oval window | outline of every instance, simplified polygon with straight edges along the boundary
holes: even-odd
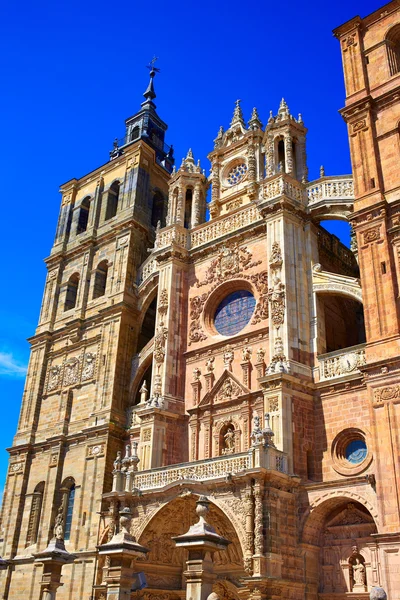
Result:
[[[230,294],[220,303],[215,312],[214,317],[214,326],[219,334],[227,336],[236,334],[246,326],[250,320],[254,311],[256,301],[252,293],[246,290],[240,290]]]

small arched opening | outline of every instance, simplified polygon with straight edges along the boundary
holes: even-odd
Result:
[[[153,365],[153,361],[151,360],[146,370],[141,378],[137,387],[133,403],[134,406],[140,404],[142,397],[142,393],[148,400],[150,391],[152,378]],[[146,389],[146,395],[144,392]]]
[[[88,196],[82,200],[79,208],[79,212],[76,233],[78,235],[86,231],[88,223],[90,207],[90,197]]]
[[[190,187],[186,191],[185,198],[185,202],[184,223],[184,227],[188,229],[192,227],[191,217],[192,219],[192,209],[193,195],[193,191]]]
[[[110,187],[108,191],[107,198],[107,203],[105,216],[105,220],[108,220],[112,218],[116,215],[118,209],[118,205],[120,192],[120,183],[116,180]]]
[[[386,36],[387,53],[388,55],[389,71],[391,76],[395,75],[400,72],[400,24],[397,24],[389,30]]]
[[[77,301],[77,296],[80,278],[79,273],[73,273],[69,279],[67,284],[66,291],[64,307],[64,312],[75,308]]]
[[[138,340],[137,353],[141,352],[141,351],[150,341],[154,336],[155,330],[156,316],[157,302],[157,298],[155,297],[150,304],[144,316],[141,327]]]
[[[105,295],[107,282],[108,268],[108,262],[109,261],[105,260],[100,262],[95,271],[94,276],[93,295],[93,299],[96,299]]]
[[[220,455],[232,454],[235,452],[236,442],[236,436],[235,429],[233,423],[228,423],[221,429],[219,437],[219,441]]]

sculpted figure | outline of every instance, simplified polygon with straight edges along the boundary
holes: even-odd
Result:
[[[59,540],[63,540],[64,538],[64,525],[63,510],[63,506],[61,505],[58,510],[58,513],[55,520],[54,528],[53,533],[55,538]]]
[[[213,372],[214,368],[214,364],[215,358],[214,356],[211,356],[207,359],[206,364],[206,369],[208,373],[209,373]]]
[[[356,562],[353,566],[353,575],[355,584],[361,585],[365,585],[366,581],[365,572],[365,568],[363,564],[361,563],[359,558],[356,558]]]
[[[224,439],[225,449],[229,452],[233,451],[234,450],[235,438],[235,434],[234,432],[230,427],[225,434]]]
[[[251,359],[252,349],[249,347],[247,346],[242,349],[242,360],[244,361],[248,361]]]

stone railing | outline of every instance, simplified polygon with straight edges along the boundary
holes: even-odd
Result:
[[[119,460],[114,463],[113,480],[113,491],[121,492],[126,491],[159,489],[177,482],[190,481],[207,481],[241,475],[250,470],[261,468],[287,474],[288,470],[287,455],[273,446],[267,446],[260,444],[253,446],[246,452],[197,461],[179,464],[142,471],[136,470],[139,459],[137,454],[138,444],[134,442],[134,453],[128,457],[130,449],[126,451],[127,457],[123,461]]]
[[[329,200],[332,201],[354,201],[354,188],[353,179],[348,176],[336,176],[334,177],[325,177],[310,183],[307,187],[308,202],[309,206],[315,203]]]
[[[365,345],[363,344],[318,356],[318,360],[320,368],[320,381],[329,380],[338,377],[342,377],[360,372],[359,367],[366,364],[365,355]]]
[[[155,243],[154,248],[155,251],[169,246],[174,243],[185,248],[189,247],[188,246],[189,238],[189,234],[188,230],[182,227],[177,225],[173,225],[162,229],[157,231]]]
[[[154,256],[149,256],[146,260],[140,267],[138,271],[138,275],[137,279],[138,281],[138,285],[140,285],[150,277],[154,273],[158,271],[158,264]]]
[[[284,195],[298,202],[305,202],[305,197],[304,186],[299,182],[290,178],[285,174],[281,174],[263,184],[261,191],[261,196],[263,200],[270,200],[278,197]]]
[[[234,214],[221,218],[216,219],[206,224],[201,225],[199,228],[192,230],[191,235],[191,248],[195,248],[213,241],[225,235],[236,231],[257,221],[262,221],[261,216],[258,210],[255,206],[250,206]]]

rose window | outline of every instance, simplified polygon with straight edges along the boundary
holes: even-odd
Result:
[[[244,163],[240,163],[231,168],[227,176],[227,181],[230,185],[234,185],[237,184],[243,179],[247,172],[247,165]]]
[[[225,336],[234,335],[243,329],[251,319],[256,303],[254,296],[248,290],[240,290],[230,294],[220,303],[215,312],[214,317],[214,324],[218,333]]]
[[[358,440],[353,440],[346,446],[345,451],[345,456],[347,460],[351,463],[356,464],[363,462],[367,455],[367,447],[365,441],[360,439],[356,439]]]

